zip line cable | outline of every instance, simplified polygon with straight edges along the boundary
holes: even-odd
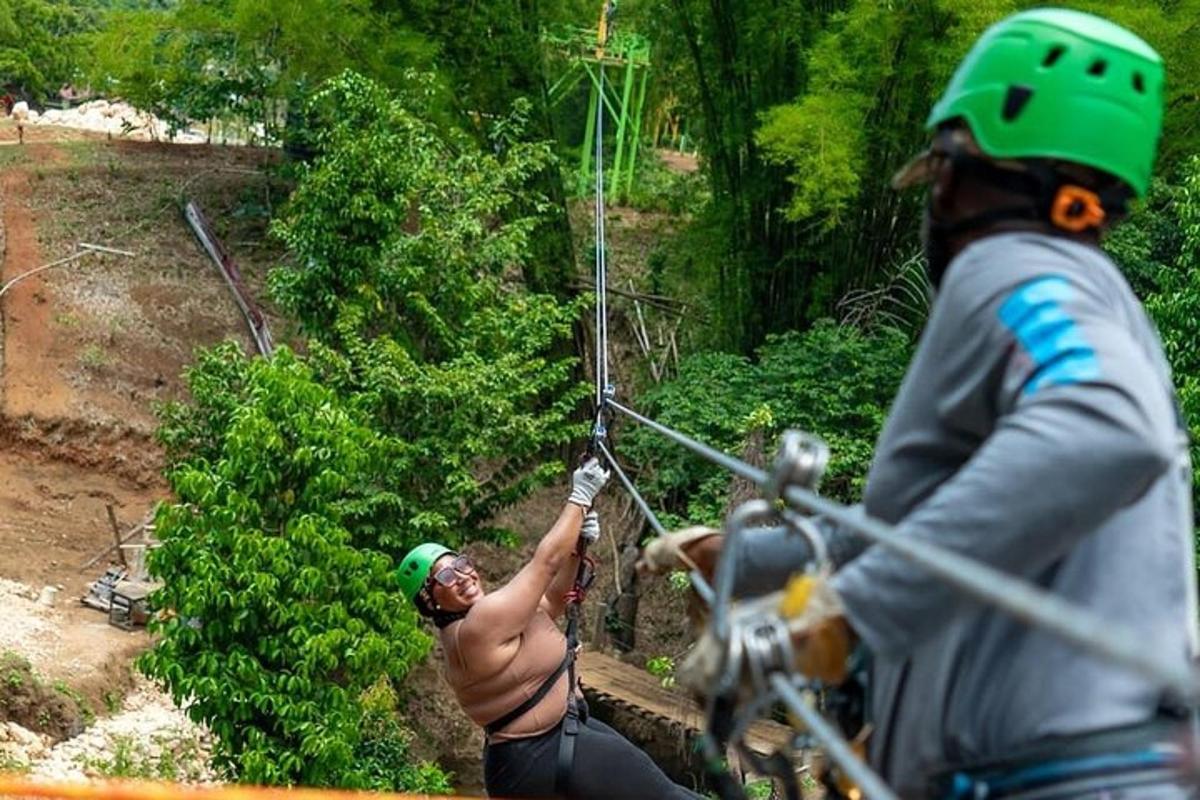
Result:
[[[827,755],[838,765],[865,796],[879,800],[899,800],[899,796],[856,754],[849,743],[814,709],[789,678],[779,673],[770,677],[771,685],[780,701],[798,718],[811,733],[825,745]]]
[[[1127,666],[1175,693],[1178,699],[1193,703],[1200,700],[1200,671],[1171,662],[1144,648],[1136,633],[1059,598],[1055,595],[954,552],[917,539],[898,535],[890,525],[859,515],[841,505],[800,487],[785,487],[782,497],[792,506],[824,516],[853,529],[875,543],[885,546],[966,594],[998,608],[1031,625],[1047,630],[1088,652]],[[769,481],[768,473],[648,418],[610,399],[607,406],[654,430],[708,460],[763,487]],[[718,594],[713,620],[724,613],[727,599]]]
[[[599,414],[603,411],[605,395],[609,385],[608,366],[607,297],[607,264],[606,260],[605,197],[603,148],[605,71],[602,58],[598,65],[598,98],[595,123],[595,186],[594,207],[596,319],[596,361],[595,365],[597,429],[594,435],[602,432]],[[601,50],[606,42],[600,41]]]
[[[596,444],[600,452],[609,463],[613,471],[647,522],[654,531],[656,536],[662,536],[668,532],[666,530],[631,480],[622,469],[608,448],[601,441]],[[714,605],[715,596],[710,584],[703,576],[698,566],[680,548],[675,548],[675,553],[690,570],[690,579],[698,595],[710,607]]]
[[[619,465],[614,457],[603,442],[598,442],[598,448],[600,452],[608,462],[619,481],[623,486],[645,519],[658,537],[667,533],[666,529],[661,523],[648,504]]]

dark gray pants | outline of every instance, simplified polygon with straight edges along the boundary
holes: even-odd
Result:
[[[574,760],[568,800],[701,800],[702,796],[672,782],[646,754],[610,727],[593,718],[581,720],[574,751]],[[514,799],[559,797],[554,790],[561,725],[542,735],[489,745],[484,748],[485,785],[489,796]]]

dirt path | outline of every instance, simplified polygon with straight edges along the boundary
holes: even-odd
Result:
[[[53,299],[42,275],[34,275],[11,287],[2,299],[4,366],[3,411],[5,416],[36,416],[44,419],[62,417],[68,409],[71,389],[61,380],[58,360],[53,351]],[[45,262],[38,242],[36,222],[28,204],[31,189],[31,175],[27,169],[11,168],[4,171],[0,184],[4,199],[5,249],[1,277],[5,283]],[[64,156],[55,145],[30,145],[30,155],[40,162],[51,164],[63,161]]]

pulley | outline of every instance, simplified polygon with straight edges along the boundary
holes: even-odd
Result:
[[[830,452],[827,444],[820,438],[812,434],[796,430],[787,430],[782,434],[773,465],[763,489],[765,497],[772,502],[780,498],[787,487],[797,487],[815,491],[818,487],[829,462]]]

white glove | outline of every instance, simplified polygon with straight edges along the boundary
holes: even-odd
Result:
[[[606,483],[610,475],[609,471],[605,470],[598,459],[593,457],[586,462],[573,473],[572,480],[572,490],[567,502],[573,503],[585,509],[590,509],[596,496]]]
[[[583,520],[579,535],[581,539],[590,545],[596,542],[600,536],[601,532],[598,514],[595,510],[590,510],[585,516]]]

